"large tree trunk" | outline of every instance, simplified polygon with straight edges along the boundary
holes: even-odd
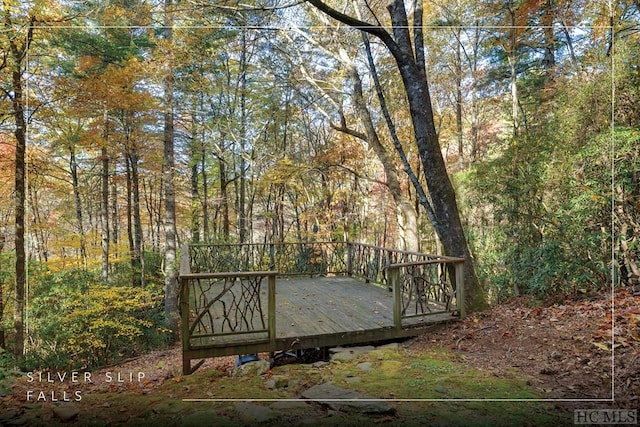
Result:
[[[466,303],[469,308],[484,306],[484,297],[474,270],[469,249],[459,215],[455,193],[447,172],[436,132],[428,84],[423,72],[412,58],[406,11],[402,0],[395,0],[388,8],[391,15],[394,36],[399,49],[395,56],[407,96],[417,145],[432,203],[435,220],[435,229],[446,255],[466,258],[465,269]]]
[[[163,160],[163,178],[165,186],[165,296],[165,318],[168,326],[173,332],[174,339],[178,337],[179,316],[178,299],[179,294],[176,263],[177,242],[176,221],[176,208],[174,178],[175,159],[174,142],[173,77],[171,55],[169,54],[167,59],[164,82],[164,126],[163,143],[164,147]],[[165,37],[170,50],[173,37],[172,28],[173,24],[172,15],[172,0],[164,0]]]
[[[459,215],[454,189],[449,179],[436,132],[429,89],[424,70],[416,59],[419,55],[414,56],[410,34],[410,28],[403,0],[394,0],[388,7],[391,17],[393,32],[393,37],[382,28],[376,25],[371,25],[343,14],[329,7],[320,0],[306,0],[323,12],[348,25],[357,27],[380,38],[393,56],[400,73],[406,93],[417,146],[432,203],[434,228],[443,246],[446,255],[464,257],[466,260],[464,268],[465,272],[465,302],[467,307],[472,309],[484,307],[486,303],[475,272]],[[413,44],[421,51],[422,42],[416,39]]]

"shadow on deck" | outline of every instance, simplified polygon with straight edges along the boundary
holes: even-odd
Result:
[[[183,370],[185,375],[193,372],[201,364],[191,367],[191,360],[228,355],[315,348],[384,340],[419,335],[435,324],[458,319],[464,315],[462,273],[463,259],[400,251],[353,243],[315,243],[224,245],[189,245],[183,247],[180,273],[183,358]]]

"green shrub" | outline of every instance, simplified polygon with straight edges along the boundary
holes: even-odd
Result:
[[[40,275],[30,304],[31,336],[35,345],[30,347],[26,359],[31,370],[40,367],[67,369],[88,368],[108,364],[154,347],[166,345],[168,341],[168,331],[163,328],[162,304],[163,298],[160,287],[135,288],[128,286],[110,286],[99,283],[97,273],[88,273],[77,269],[46,275]]]

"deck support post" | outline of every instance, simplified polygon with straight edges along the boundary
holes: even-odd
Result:
[[[464,261],[455,263],[455,269],[456,291],[456,297],[460,318],[463,319],[466,313],[465,301],[464,288],[464,266],[465,262],[471,262],[466,260]]]
[[[396,267],[390,266],[388,269],[388,274],[389,284],[392,289],[393,293],[393,315],[394,325],[397,331],[402,329],[402,288],[400,278],[400,267]]]
[[[272,349],[275,349],[276,333],[276,272],[270,272],[268,279],[268,319],[269,341]]]

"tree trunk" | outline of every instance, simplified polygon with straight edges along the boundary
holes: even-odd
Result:
[[[363,95],[361,79],[354,62],[348,58],[344,51],[340,58],[345,65],[353,83],[354,90],[353,99],[354,107],[361,123],[365,130],[366,135],[362,135],[363,139],[368,142],[383,166],[389,191],[395,203],[399,229],[398,242],[402,249],[415,252],[419,251],[419,243],[417,219],[417,215],[410,200],[405,196],[401,186],[397,171],[383,144],[381,143],[370,113]]]
[[[128,152],[125,156],[126,186],[126,211],[127,235],[129,250],[129,257],[132,274],[132,286],[136,286],[137,284],[135,277],[136,273],[135,244],[133,226],[133,213],[132,190],[131,160]]]
[[[77,224],[80,241],[80,250],[83,268],[86,269],[87,265],[86,240],[84,229],[83,213],[82,208],[80,192],[79,188],[78,167],[74,148],[73,145],[70,149],[70,158],[69,163],[72,182],[72,186],[74,198],[76,217]]]
[[[356,27],[380,38],[393,56],[400,73],[406,93],[417,146],[427,184],[432,200],[435,230],[443,245],[446,255],[464,257],[466,260],[464,268],[465,272],[465,303],[468,308],[475,309],[484,307],[486,303],[475,272],[460,219],[454,190],[448,175],[436,133],[428,83],[414,56],[409,29],[410,28],[403,0],[394,0],[388,7],[391,17],[394,38],[378,25],[372,25],[343,14],[329,7],[320,0],[306,0],[310,3],[332,17],[348,25]],[[414,42],[418,49],[423,49],[422,42]]]
[[[209,220],[209,209],[208,190],[208,186],[206,168],[206,152],[204,142],[204,138],[201,144],[201,166],[202,188],[203,197],[202,200],[203,231],[203,238],[205,242],[210,241]]]
[[[118,201],[118,188],[116,179],[117,169],[117,161],[113,161],[112,172],[112,176],[110,188],[111,198],[110,210],[111,220],[111,229],[110,238],[112,245],[114,249],[114,255],[116,258],[119,256],[118,249],[119,238]]]
[[[243,26],[242,33],[242,49],[240,61],[240,121],[240,170],[238,202],[238,215],[239,243],[246,243],[247,226],[246,209],[246,173],[247,167],[245,157],[246,142],[247,134],[246,87],[247,81],[246,77],[247,71],[247,51],[246,30]]]
[[[144,286],[144,279],[143,250],[142,229],[140,209],[140,195],[139,172],[139,156],[136,147],[132,147],[130,154],[132,196],[133,206],[133,233],[134,239],[133,254],[134,276],[133,280],[134,286]]]
[[[106,109],[104,115],[104,144],[101,149],[101,202],[100,206],[101,220],[101,248],[102,252],[101,267],[101,280],[104,284],[108,283],[109,253],[109,243],[110,239],[109,232],[109,161],[107,143],[109,135],[108,126],[108,117]]]
[[[226,169],[226,164],[222,158],[219,158],[219,170],[220,192],[220,199],[222,214],[222,236],[225,242],[228,242],[230,238],[230,218],[228,194],[228,188],[229,182]]]
[[[458,146],[458,164],[461,171],[464,166],[464,149],[463,126],[463,113],[462,108],[463,104],[462,83],[462,77],[463,69],[462,71],[461,34],[461,29],[459,27],[455,29],[457,44],[456,42],[455,68],[455,83],[456,87],[455,104],[456,130]]]
[[[25,195],[26,169],[25,164],[26,142],[26,125],[23,96],[21,60],[16,62],[12,77],[14,96],[12,101],[13,113],[16,127],[14,133],[16,140],[15,163],[15,200],[14,204],[15,216],[15,249],[16,253],[15,268],[15,295],[14,318],[14,356],[20,365],[24,361],[25,315],[26,254],[25,249]]]
[[[165,317],[168,327],[173,333],[174,338],[178,338],[179,316],[178,298],[179,294],[176,263],[177,242],[176,221],[176,208],[174,178],[175,158],[174,145],[173,76],[171,51],[167,56],[164,83],[164,104],[163,163],[163,176],[165,187],[165,310]],[[172,0],[165,0],[164,7],[165,38],[170,50],[173,38]]]

